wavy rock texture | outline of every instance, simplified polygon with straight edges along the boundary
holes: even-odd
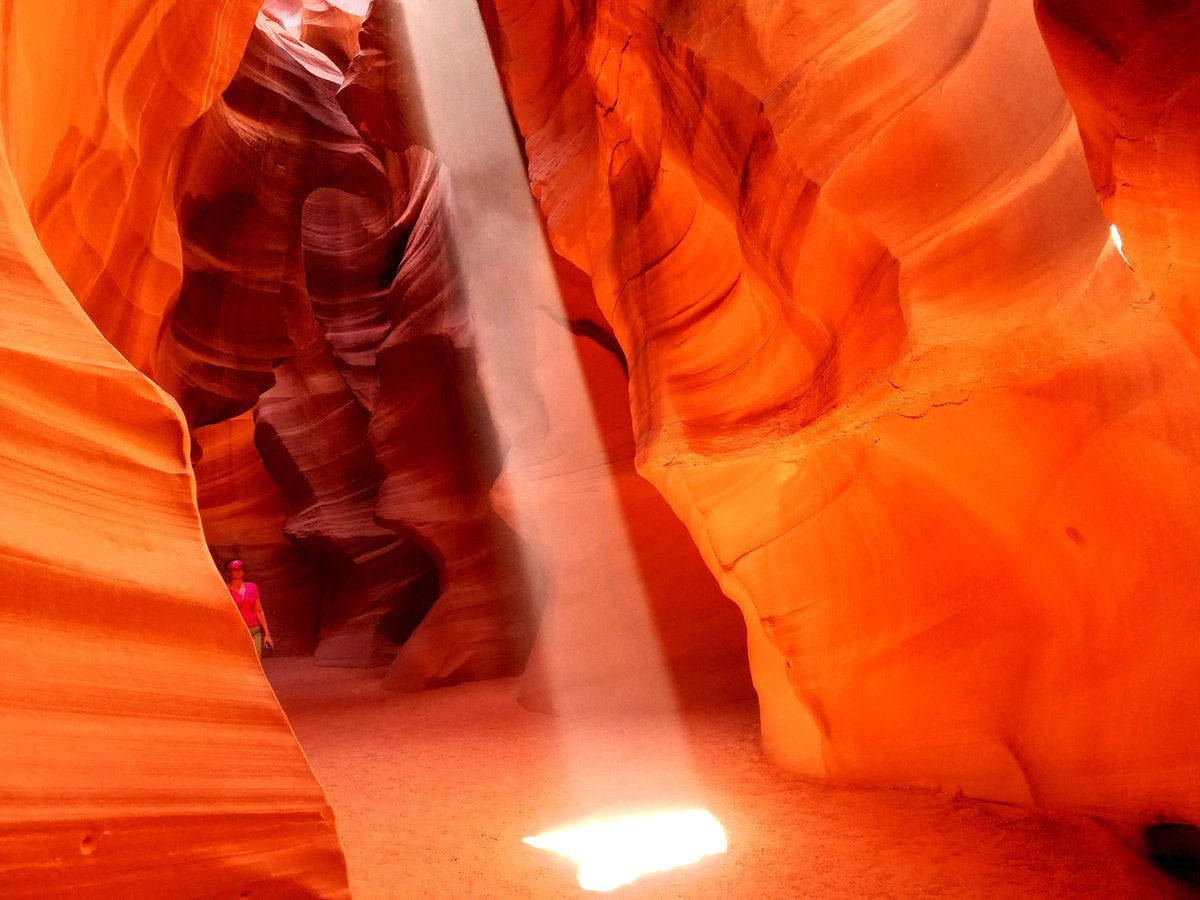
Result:
[[[321,186],[340,186],[366,193],[387,190],[383,169],[333,100],[343,75],[324,57],[261,15],[234,79],[223,95],[183,138],[177,188],[180,232],[183,238],[184,281],[168,319],[152,372],[157,382],[180,401],[192,425],[212,424],[247,410],[273,382],[273,365],[291,353],[281,298],[285,284],[298,270],[301,214],[307,196]]]
[[[171,195],[174,138],[216,99],[239,63],[257,4],[238,0],[217,14],[193,3],[172,2],[120,5],[129,15],[104,15],[77,2],[38,5],[10,4],[10,29],[31,48],[10,71],[9,116],[22,127],[9,129],[7,140],[18,186],[51,261],[105,336],[141,371],[149,371],[164,313],[178,289],[181,269],[180,243]],[[62,44],[57,54],[33,52],[36,34],[61,36]],[[55,103],[45,103],[43,85],[55,85]]]
[[[1196,679],[1200,648],[1186,637],[1200,622],[1193,598],[1198,550],[1196,359],[1152,299],[1145,298],[1106,239],[1072,118],[1029,10],[1020,4],[732,3],[698,5],[495,1],[483,4],[507,93],[525,142],[531,181],[556,250],[590,276],[598,304],[628,359],[638,470],[657,486],[686,525],[719,583],[745,614],[766,745],[773,756],[804,772],[855,781],[932,784],[980,796],[1141,816],[1200,814],[1200,786],[1192,749],[1200,738]]]
[[[379,621],[398,603],[403,603],[415,578],[429,566],[424,554],[392,530],[374,523],[375,503],[384,474],[366,439],[369,417],[340,376],[305,295],[297,290],[290,294],[288,330],[293,350],[292,357],[275,369],[275,384],[256,404],[256,446],[289,505],[284,534],[303,548],[326,578],[320,603],[318,661],[341,665],[387,664],[395,652],[378,634]],[[281,587],[271,586],[272,592],[289,602]]]
[[[266,890],[298,896],[346,896],[346,872],[331,813],[257,664],[251,644],[204,547],[183,419],[170,398],[130,366],[87,318],[77,297],[106,306],[105,329],[139,346],[180,277],[164,177],[173,141],[229,79],[254,15],[253,4],[113,3],[98,12],[86,3],[36,4],[17,1],[0,13],[0,287],[5,311],[0,331],[0,549],[5,577],[0,597],[0,714],[5,724],[0,749],[0,893],[19,896],[177,894],[182,889],[230,895]]]
[[[287,507],[282,532],[323,575],[315,608],[274,559],[291,556],[277,539],[256,574],[268,613],[303,635],[306,620],[317,635],[316,657],[329,665],[394,664],[387,685],[405,690],[519,672],[532,639],[534,612],[525,604],[516,565],[503,552],[514,539],[492,510],[487,495],[496,472],[487,412],[474,382],[468,328],[459,305],[441,219],[443,185],[436,159],[418,147],[368,145],[339,106],[343,74],[328,58],[301,40],[315,5],[273,4],[260,16],[241,66],[222,98],[185,136],[181,153],[179,200],[185,267],[182,291],[168,319],[155,371],[197,424],[220,420],[253,406],[256,446]],[[223,480],[221,466],[201,466],[198,474],[224,481],[202,492],[202,508],[217,545],[237,534],[257,534],[258,518],[230,522],[231,499],[261,497],[262,484]],[[397,120],[373,82],[350,90],[364,122]],[[359,19],[342,10],[322,11],[322,40],[355,45]]]
[[[1139,281],[1149,289],[1194,349],[1200,348],[1200,318],[1195,297],[1200,296],[1200,230],[1194,218],[1200,190],[1200,150],[1194,137],[1200,121],[1200,61],[1194,51],[1200,32],[1200,11],[1190,4],[1142,4],[1037,2],[1038,20],[1063,87],[1076,112],[1091,177],[1107,218],[1119,226],[1126,254]]]
[[[257,21],[242,63],[225,93],[183,138],[178,192],[185,267],[182,289],[168,321],[154,371],[160,382],[178,398],[193,423],[218,422],[254,406],[258,445],[268,471],[281,489],[287,510],[283,531],[324,575],[316,608],[273,566],[250,570],[263,589],[267,614],[302,627],[305,619],[318,636],[317,658],[332,664],[387,663],[395,650],[375,633],[379,622],[430,564],[417,547],[374,522],[374,499],[383,475],[367,444],[368,412],[339,372],[334,356],[340,345],[337,323],[319,322],[307,291],[302,228],[307,198],[317,190],[347,189],[366,194],[388,194],[388,182],[380,160],[367,148],[334,100],[343,75],[328,59],[264,14]],[[256,493],[254,482],[223,486],[224,493]],[[353,332],[355,309],[345,309],[346,328]],[[204,508],[206,523],[224,514]],[[329,349],[323,325],[331,328]]]
[[[370,4],[370,0],[266,0],[261,11],[290,33],[326,56],[336,66],[343,72],[359,49],[357,35]]]
[[[221,461],[200,466],[202,511],[217,545],[233,547],[233,537],[260,551],[266,611],[300,634],[311,620],[325,664],[370,665],[393,661],[384,684],[400,691],[515,673],[524,668],[538,620],[537,586],[525,583],[530,552],[495,511],[489,493],[501,470],[501,451],[476,376],[470,324],[460,297],[445,222],[445,176],[436,160],[413,142],[426,138],[420,107],[410,101],[416,84],[395,5],[372,6],[345,76],[295,35],[303,32],[307,6],[271,4],[259,21],[244,62],[224,96],[184,139],[179,193],[184,238],[184,288],[168,322],[158,369],[197,422],[219,419],[245,407],[268,384],[254,408],[255,442],[288,510],[283,532],[325,574],[312,618],[305,593],[291,609],[291,581],[277,562],[290,556],[286,544],[268,541],[264,485],[238,482],[225,456],[232,450],[247,479],[253,468],[239,450],[225,449]],[[736,611],[724,603],[670,512],[634,473],[624,376],[588,338],[589,364],[600,375],[611,459],[583,460],[570,428],[585,423],[571,407],[554,413],[535,477],[559,486],[542,524],[556,521],[556,507],[618,474],[669,660],[685,703],[712,702],[746,694],[741,624]],[[579,551],[599,561],[613,549],[602,540],[587,549],[547,541],[532,565],[533,578],[573,612],[556,614],[557,643],[574,647],[571,686],[555,685],[581,705],[629,703],[648,665],[622,604],[640,585],[610,585],[611,596],[600,604],[578,570]],[[525,699],[532,706],[557,706],[540,662],[526,681]],[[540,390],[553,399],[554,377],[566,360],[545,359]]]
[[[446,218],[466,309],[470,312],[480,382],[486,392],[503,451],[502,472],[491,495],[501,515],[521,536],[520,556],[533,598],[547,604],[519,696],[527,706],[566,712],[638,708],[661,710],[749,697],[742,617],[723,599],[673,513],[634,471],[625,359],[595,303],[588,279],[567,263],[562,267],[559,291],[541,224],[531,201],[518,149],[475,2],[455,2],[436,5],[375,3],[362,31],[364,53],[353,62],[339,97],[366,132],[382,140],[403,140],[405,132],[377,112],[394,108],[404,111],[403,126],[424,130],[450,175]],[[373,93],[385,102],[364,103]]]
[[[369,6],[369,0],[266,0],[262,12],[290,33],[321,53],[340,70],[345,71],[350,59],[359,51],[357,35]]]
[[[469,325],[462,307],[444,228],[446,177],[432,154],[413,146],[401,156],[388,156],[397,194],[408,199],[385,236],[366,229],[362,237],[405,242],[400,266],[374,267],[359,257],[358,272],[377,277],[395,275],[380,298],[388,326],[374,357],[379,399],[368,437],[385,473],[375,511],[377,521],[413,537],[437,562],[441,593],[426,619],[403,628],[404,644],[384,684],[395,689],[413,689],[464,680],[510,675],[522,670],[537,621],[522,580],[517,540],[493,509],[488,493],[498,473],[496,440],[487,406],[477,381]],[[330,195],[323,208],[326,222],[343,220],[350,197]],[[327,272],[337,272],[337,266],[317,266]],[[342,227],[338,233],[354,235],[354,230]]]
[[[359,51],[358,34],[369,5],[369,0],[338,0],[334,3],[327,0],[305,0],[302,21],[301,37],[304,42],[322,52],[344,72],[353,56]]]

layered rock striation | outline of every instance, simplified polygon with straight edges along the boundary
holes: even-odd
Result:
[[[476,344],[477,371],[503,451],[501,472],[491,493],[498,512],[520,537],[520,558],[532,595],[546,604],[519,696],[528,707],[568,712],[639,708],[661,711],[746,698],[749,693],[741,615],[723,599],[671,511],[634,471],[627,360],[597,306],[587,277],[565,260],[557,269],[546,249],[545,231],[529,196],[529,185],[476,3],[454,0],[433,6],[376,4],[362,34],[369,64],[349,78],[342,94],[348,101],[361,86],[382,82],[413,127],[422,127],[449,176],[446,223]],[[367,133],[394,133],[367,116]],[[400,42],[379,40],[385,34],[408,36]],[[390,11],[390,21],[376,19],[380,9]]]
[[[1146,820],[1200,815],[1196,584],[1200,549],[1194,130],[1200,102],[1190,48],[1200,23],[1187,5],[1039,4],[936,4],[485,0],[481,4],[555,262],[561,297],[505,293],[496,247],[456,246],[463,196],[491,191],[504,167],[490,156],[458,178],[434,152],[439,110],[423,102],[416,44],[396,3],[289,0],[204,7],[187,1],[39,7],[17,0],[0,19],[0,278],[8,312],[0,326],[0,554],[6,559],[0,654],[9,664],[0,699],[7,720],[0,889],[173,890],[177,873],[146,847],[164,847],[218,892],[253,890],[271,877],[298,895],[339,895],[346,878],[329,811],[271,695],[208,554],[247,558],[283,649],[339,665],[388,665],[385,684],[402,691],[520,672],[526,705],[561,710],[704,703],[743,695],[740,642],[747,639],[768,752],[793,769],[844,781],[916,784]],[[517,428],[500,428],[465,283],[494,286],[509,342]],[[587,504],[615,497],[617,527],[586,534]],[[473,208],[516,223],[517,186]],[[561,386],[578,370],[585,399]],[[674,691],[645,689],[666,671]]]
[[[0,893],[12,896],[170,894],[197,889],[229,895],[271,890],[298,896],[345,896],[348,882],[332,814],[255,659],[253,648],[209,557],[196,507],[188,432],[178,406],[116,350],[110,340],[128,341],[145,365],[160,315],[180,279],[180,256],[167,175],[174,141],[231,78],[255,14],[254,3],[224,3],[219,11],[191,2],[50,5],[15,2],[0,15],[0,292],[0,549],[5,582],[0,592],[0,716],[5,724],[0,749]]]
[[[1146,295],[1107,239],[1108,225],[1096,205],[1075,124],[1030,11],[1019,4],[800,4],[726,3],[691,5],[488,0],[483,6],[512,111],[523,137],[530,180],[555,249],[590,278],[598,305],[628,360],[637,465],[681,517],[725,593],[743,609],[768,752],[798,770],[841,780],[932,785],[1004,800],[1083,808],[1124,816],[1195,815],[1200,808],[1195,763],[1197,690],[1197,645],[1180,637],[1197,627],[1196,402],[1197,358],[1173,326],[1172,301]],[[1045,24],[1064,4],[1044,3]],[[1081,58],[1104,61],[1093,46]]]
[[[282,531],[291,547],[262,537],[279,522],[265,505],[240,505],[236,493],[264,497],[261,482],[239,484],[202,460],[199,474],[222,479],[221,489],[200,495],[218,556],[256,557],[268,613],[279,603],[287,648],[302,648],[313,634],[317,660],[334,665],[390,665],[386,686],[413,689],[520,672],[533,643],[542,604],[550,600],[572,611],[555,615],[557,657],[569,649],[576,671],[550,690],[543,649],[526,683],[525,702],[541,708],[625,704],[639,694],[644,706],[675,705],[644,686],[646,671],[662,664],[650,643],[661,638],[685,703],[745,696],[741,617],[723,599],[667,508],[633,472],[624,369],[613,366],[616,343],[600,320],[587,285],[581,295],[586,311],[525,310],[511,327],[530,343],[529,322],[544,330],[539,373],[525,372],[526,400],[547,414],[534,459],[517,472],[498,437],[477,367],[471,316],[463,300],[460,269],[485,264],[494,249],[451,245],[447,173],[432,152],[414,61],[398,5],[373,4],[356,35],[357,19],[321,14],[323,46],[348,46],[352,36],[360,49],[338,65],[302,39],[313,14],[308,5],[277,3],[264,8],[231,86],[181,141],[177,202],[184,245],[183,286],[165,321],[154,373],[182,402],[204,453],[207,425],[253,407],[254,443],[286,509]],[[585,572],[622,550],[616,533],[588,545],[566,538],[573,512],[615,476],[639,558],[637,572],[609,577],[609,596],[597,603]],[[506,492],[531,480],[544,498],[534,523],[517,523],[506,508]],[[598,395],[567,397],[556,382],[579,347]],[[277,565],[298,551],[322,579],[293,597],[295,580]],[[589,445],[594,400],[612,452],[593,458]],[[647,584],[654,620],[648,631],[636,616]],[[491,189],[468,178],[459,191]],[[229,513],[240,508],[249,516],[239,526]],[[329,22],[350,22],[339,38]]]
[[[436,159],[412,143],[367,142],[368,124],[397,118],[377,86],[355,83],[355,125],[346,117],[338,95],[344,76],[326,57],[288,32],[281,17],[262,16],[239,73],[219,104],[198,125],[185,154],[199,174],[196,191],[184,190],[184,204],[206,189],[222,206],[246,195],[238,179],[251,179],[260,198],[245,222],[250,241],[229,241],[238,258],[226,261],[203,248],[207,240],[227,241],[226,230],[198,228],[199,264],[188,270],[172,327],[180,325],[184,299],[213,327],[199,342],[200,372],[220,358],[222,344],[232,348],[224,377],[226,407],[217,416],[254,402],[257,447],[289,506],[283,532],[325,573],[316,624],[318,660],[331,664],[366,665],[395,662],[389,685],[409,689],[516,672],[523,665],[535,620],[504,550],[504,530],[486,498],[495,474],[487,411],[472,382],[470,336],[459,302],[440,217],[444,185]],[[265,318],[268,327],[238,326],[239,311]],[[363,66],[357,55],[347,62],[351,82]],[[192,274],[202,290],[190,298],[186,288]],[[266,386],[255,381],[256,360]]]

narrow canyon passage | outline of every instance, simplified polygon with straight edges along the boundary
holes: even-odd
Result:
[[[562,897],[593,889],[658,897],[1179,896],[1200,884],[1200,366],[1200,4],[1062,0],[245,0],[0,0],[0,896]]]
[[[761,757],[756,709],[744,704],[693,711],[683,719],[687,740],[677,742],[674,721],[661,715],[612,713],[571,718],[532,713],[517,704],[517,683],[504,679],[397,697],[380,695],[377,678],[351,671],[323,670],[302,659],[267,660],[265,669],[333,808],[347,857],[352,895],[361,899],[417,897],[939,897],[1185,897],[1191,895],[1140,857],[1135,839],[1085,817],[1052,817],[1029,809],[968,800],[917,789],[901,791],[836,788],[786,776]],[[637,812],[680,803],[705,806],[728,832],[729,851],[672,872],[649,875],[608,895],[586,894],[577,887],[571,861],[521,843],[527,835],[602,812]],[[564,756],[581,740],[595,747],[593,776],[606,785],[610,798],[607,811],[587,806],[573,790]],[[670,789],[678,769],[694,767],[698,775],[694,792],[684,797]]]

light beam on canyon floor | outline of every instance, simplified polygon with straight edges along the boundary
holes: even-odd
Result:
[[[526,838],[525,843],[572,859],[578,866],[578,885],[585,890],[606,892],[630,883],[647,874],[666,871],[697,862],[705,857],[725,852],[727,848],[725,832],[718,820],[705,809],[661,811],[587,822]]]
[[[542,585],[548,605],[537,641],[554,692],[563,696],[573,650],[561,636],[553,608],[569,595],[578,607],[596,612],[599,628],[610,605],[618,601],[627,658],[638,661],[639,695],[675,719],[668,757],[690,759],[671,678],[657,634],[616,487],[610,477],[594,478],[596,471],[611,471],[603,442],[567,318],[479,11],[474,0],[406,0],[397,41],[409,47],[420,97],[408,96],[409,115],[425,119],[432,150],[449,172],[449,244],[453,247],[471,321],[481,381],[506,455],[497,501],[529,547],[524,562],[532,584]],[[627,814],[630,810],[689,808],[701,803],[699,783],[690,766],[650,786],[629,776],[638,764],[587,737],[564,715],[559,720],[566,751],[561,778],[568,779],[575,805],[569,810],[531,812],[530,831],[550,827],[567,816],[581,818]],[[575,842],[576,838],[561,835],[547,840]]]

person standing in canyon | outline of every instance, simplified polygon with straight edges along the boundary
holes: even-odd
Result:
[[[242,560],[234,558],[226,562],[225,567],[228,577],[229,590],[250,632],[259,658],[261,659],[264,649],[273,650],[273,644],[265,614],[261,605],[258,588],[255,584],[244,580],[244,565]]]

